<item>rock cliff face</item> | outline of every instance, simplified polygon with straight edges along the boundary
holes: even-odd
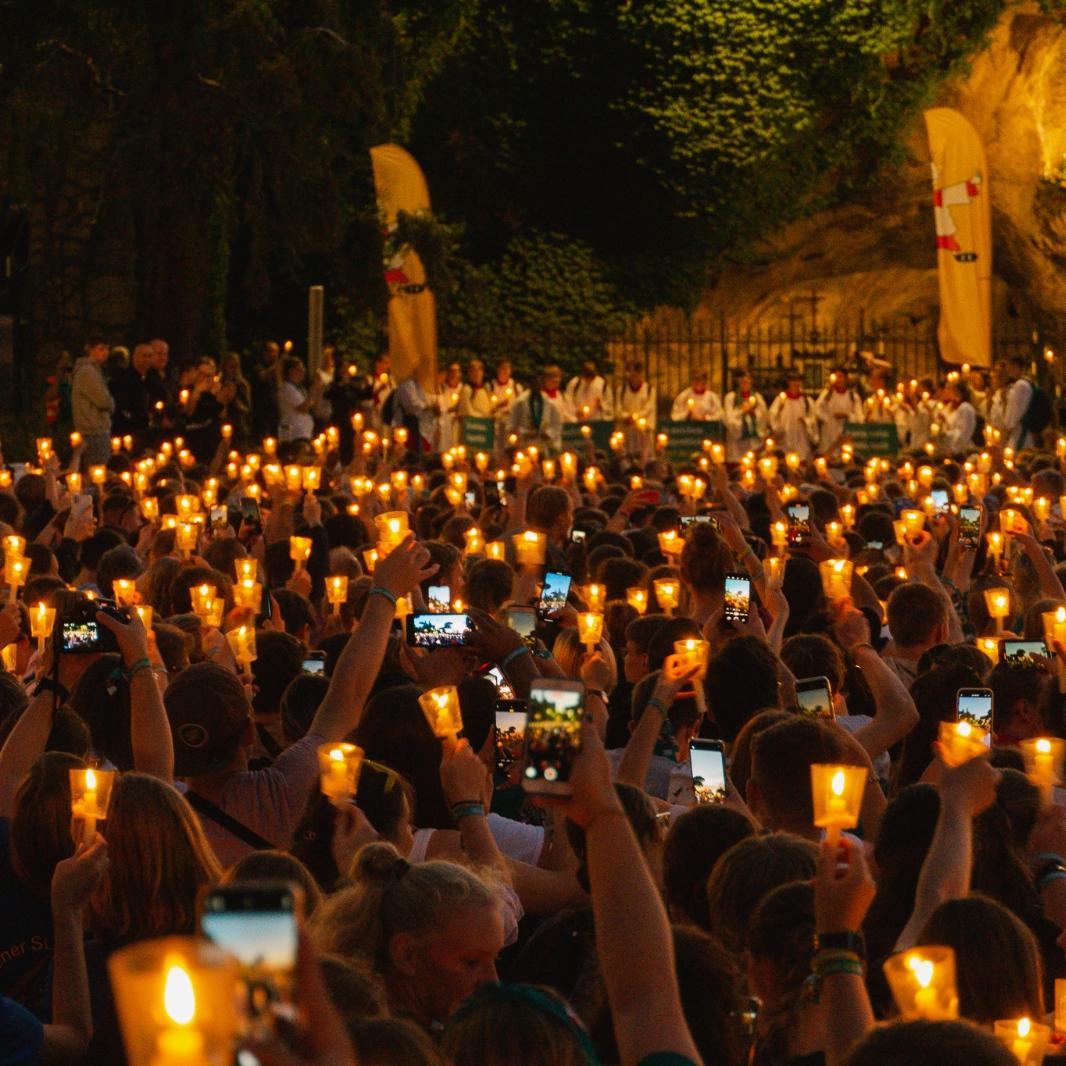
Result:
[[[999,332],[1027,333],[1033,326],[1063,336],[1066,317],[1066,132],[1066,28],[1028,4],[1006,12],[985,50],[973,59],[969,72],[943,87],[936,104],[958,109],[974,125],[986,148],[993,213],[995,319]],[[906,138],[911,162],[884,173],[865,200],[822,212],[782,229],[761,245],[755,262],[727,268],[718,284],[707,293],[696,317],[724,314],[740,322],[779,322],[792,312],[811,322],[811,291],[819,297],[814,310],[820,325],[852,319],[861,307],[864,317],[892,327],[903,323],[918,328],[935,325],[938,303],[929,157],[923,122],[920,115]]]

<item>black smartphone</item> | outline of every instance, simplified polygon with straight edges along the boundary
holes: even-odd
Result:
[[[724,617],[726,621],[744,623],[748,621],[750,609],[751,587],[750,577],[745,574],[731,573],[724,576]]]
[[[495,749],[495,770],[506,779],[508,784],[517,784],[519,780],[518,771],[522,761],[528,715],[526,701],[514,699],[501,699],[496,702],[494,739]]]
[[[787,522],[787,541],[790,547],[799,547],[808,543],[810,536],[810,505],[803,502],[792,502],[785,507]]]
[[[324,676],[325,672],[325,653],[322,651],[310,651],[303,661],[302,668],[304,673],[313,675]]]
[[[427,592],[426,604],[428,611],[432,613],[446,613],[451,605],[451,591],[449,586],[430,585]]]
[[[240,500],[240,511],[243,523],[257,533],[262,531],[262,526],[260,510],[258,502],[254,497],[244,496]]]
[[[712,514],[699,514],[697,515],[681,516],[680,521],[681,529],[684,530],[695,524],[710,524],[714,528],[720,528],[717,520]]]
[[[697,804],[720,804],[726,800],[726,773],[723,741],[697,738],[690,742],[690,757],[693,791]]]
[[[1050,655],[1046,642],[1042,640],[1029,640],[1001,639],[1000,644],[1000,661],[1012,668],[1019,669],[1044,668]]]
[[[958,690],[956,698],[956,721],[969,723],[974,729],[979,730],[984,734],[986,744],[991,745],[991,736],[993,725],[993,694],[990,688],[963,688]]]
[[[567,794],[571,792],[570,779],[574,760],[581,747],[580,732],[584,710],[585,686],[579,681],[557,678],[542,678],[531,682],[528,717],[526,726],[525,763],[522,778],[525,791],[533,793]]]
[[[797,705],[800,713],[807,717],[834,720],[835,716],[831,686],[827,676],[817,676],[796,680]]]
[[[565,606],[573,577],[565,572],[548,570],[545,575],[540,595],[537,604],[537,610],[542,618],[547,618],[555,614]]]
[[[415,613],[407,616],[406,623],[407,643],[415,647],[430,649],[465,645],[472,627],[470,617],[466,614],[438,613]]]
[[[961,546],[975,551],[979,545],[982,510],[982,506],[970,504],[961,507],[959,513],[959,542]]]
[[[248,1011],[254,1021],[270,1021],[278,1004],[292,1004],[293,976],[295,970],[299,921],[303,907],[301,889],[288,883],[254,882],[235,882],[227,886],[211,889],[203,898],[200,920],[202,935],[238,960],[247,989]]]

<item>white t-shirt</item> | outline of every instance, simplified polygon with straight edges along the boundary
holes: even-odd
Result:
[[[286,381],[279,386],[278,395],[279,419],[278,440],[282,443],[301,439],[310,440],[313,434],[314,421],[310,410],[302,412],[295,409],[306,402],[307,396],[303,390],[292,382]]]
[[[486,818],[489,829],[500,852],[509,858],[534,866],[538,865],[545,843],[545,831],[543,827],[518,822],[495,813],[489,813]],[[425,862],[430,841],[435,829],[419,829],[414,832],[413,845],[408,857],[409,863]]]

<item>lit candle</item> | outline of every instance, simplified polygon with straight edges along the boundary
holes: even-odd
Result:
[[[676,579],[668,578],[654,579],[653,584],[657,602],[661,610],[668,614],[672,614],[673,610],[679,605],[679,583]]]
[[[853,571],[853,564],[849,559],[838,558],[824,561],[819,564],[823,586],[823,590],[827,599],[834,602],[848,598],[850,594]]]
[[[664,555],[671,556],[677,556],[681,554],[684,546],[684,542],[677,530],[666,530],[658,533],[658,538],[660,550]]]
[[[855,507],[851,504],[845,504],[839,507],[840,516],[846,530],[853,529],[855,522]]]
[[[603,611],[605,603],[606,589],[603,584],[591,583],[584,587],[583,592],[583,597],[590,611],[599,612]]]
[[[785,568],[787,562],[787,558],[783,556],[770,556],[764,562],[764,572],[767,588],[772,589],[778,589],[782,588]]]
[[[628,604],[636,609],[639,614],[643,615],[647,609],[647,591],[642,587],[629,587],[626,592],[626,596]]]
[[[814,826],[826,829],[826,842],[832,846],[838,842],[841,830],[855,828],[858,823],[867,772],[867,768],[843,765],[811,764],[812,796],[814,811]]]
[[[603,614],[592,611],[578,612],[578,627],[580,639],[585,644],[587,652],[592,653],[596,648],[602,636],[603,622]]]
[[[43,654],[45,642],[52,633],[56,613],[55,608],[46,606],[42,601],[30,613],[31,635],[37,639],[38,645],[38,654]]]
[[[967,720],[961,720],[956,722],[940,722],[939,727],[939,740],[944,762],[950,767],[956,767],[986,753],[990,740],[987,734]]]
[[[435,736],[455,741],[457,734],[463,729],[457,688],[453,685],[437,687],[426,692],[419,699],[420,705],[433,731]]]
[[[485,552],[486,558],[497,560],[505,560],[505,545],[503,541],[494,541],[486,543],[485,548]]]
[[[136,610],[140,620],[146,630],[151,630],[153,623],[153,608],[148,605],[136,605]]]
[[[1007,588],[997,588],[984,589],[984,597],[987,611],[990,617],[995,620],[996,634],[1000,635],[1003,631],[1003,621],[1010,613],[1010,594]]]
[[[900,519],[907,535],[911,537],[917,537],[924,529],[926,517],[922,511],[914,509],[908,509],[901,512]]]
[[[73,769],[69,771],[72,812],[75,823],[73,830],[75,844],[80,843],[87,846],[93,841],[96,831],[97,821],[106,820],[110,797],[116,775],[114,771],[107,771],[88,768],[83,770]]]
[[[21,556],[8,555],[5,559],[5,580],[8,586],[8,602],[14,604],[17,600],[19,588],[25,583],[29,568],[29,559]]]
[[[932,1021],[947,1020],[958,1018],[958,999],[955,976],[955,952],[949,947],[936,945],[916,948],[895,954],[885,961],[883,968],[903,1021],[923,1019]]]
[[[326,579],[326,587],[328,600],[334,609],[334,613],[339,613],[341,605],[345,603],[348,596],[349,578],[344,575],[332,575]]]
[[[707,641],[695,638],[688,638],[674,642],[674,651],[679,661],[680,672],[684,673],[694,668],[698,671],[694,679],[699,681],[705,677],[709,658],[710,645]]]
[[[115,578],[112,584],[116,602],[120,605],[133,605],[136,599],[136,584],[134,580],[122,578]]]
[[[1051,1034],[1050,1027],[1033,1021],[1028,1016],[1015,1020],[998,1020],[994,1022],[994,1035],[1004,1046],[1008,1048],[1022,1066],[1039,1066],[1043,1062]]]
[[[263,585],[252,578],[242,578],[233,587],[234,602],[237,607],[252,610],[256,613],[260,612],[262,600]]]
[[[184,559],[188,559],[196,548],[198,539],[198,531],[196,525],[189,523],[177,523],[176,528],[176,543]]]
[[[484,551],[485,545],[483,537],[479,528],[474,525],[466,530],[464,535],[465,541],[464,554],[468,556],[479,555]]]
[[[514,536],[513,541],[517,561],[519,565],[538,566],[544,563],[546,548],[546,537],[542,534],[532,530],[527,530]]]
[[[290,543],[290,557],[295,563],[295,572],[299,573],[310,556],[312,548],[312,538],[292,535],[289,539]]]
[[[81,433],[77,431],[70,432],[70,444],[72,449],[76,449],[80,447],[83,439]]]
[[[1051,807],[1054,802],[1054,789],[1061,777],[1064,756],[1066,756],[1066,741],[1056,738],[1040,737],[1019,742],[1025,764],[1027,774],[1032,784],[1039,789],[1042,807]]]
[[[363,749],[353,744],[344,742],[334,742],[319,746],[317,750],[320,772],[320,785],[322,794],[326,796],[335,807],[341,808],[356,795],[359,774],[364,756]]]

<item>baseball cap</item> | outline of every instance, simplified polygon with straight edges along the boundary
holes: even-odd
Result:
[[[192,777],[222,771],[232,762],[251,716],[251,709],[242,683],[232,672],[214,663],[202,662],[187,667],[171,680],[164,694],[164,704],[172,730],[175,758],[175,774],[179,777]]]

